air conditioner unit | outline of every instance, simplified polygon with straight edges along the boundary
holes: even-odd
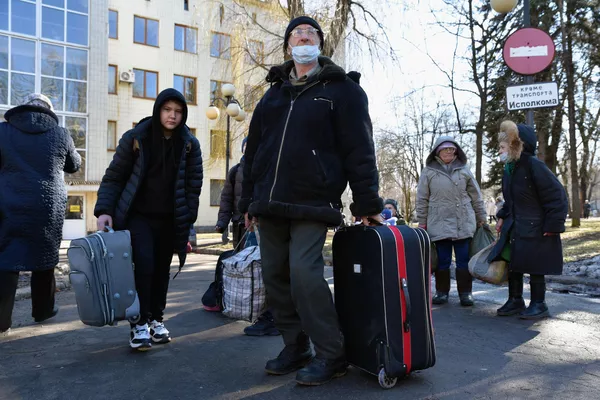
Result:
[[[135,82],[135,75],[132,69],[127,71],[122,71],[120,74],[120,81],[124,82],[133,83]]]

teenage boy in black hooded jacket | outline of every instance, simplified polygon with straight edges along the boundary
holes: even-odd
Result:
[[[166,304],[171,262],[174,251],[178,253],[181,268],[185,261],[189,227],[196,221],[203,176],[202,157],[199,142],[190,132],[185,124],[188,111],[185,99],[176,89],[167,89],[160,93],[155,102],[152,117],[143,118],[135,128],[125,133],[120,141],[113,159],[104,176],[98,192],[95,214],[98,218],[98,229],[103,230],[107,225],[117,229],[126,229],[131,232],[136,288],[140,302],[140,318],[131,322],[130,346],[134,349],[143,351],[151,348],[152,343],[168,343],[171,339],[169,331],[164,326],[163,315]]]

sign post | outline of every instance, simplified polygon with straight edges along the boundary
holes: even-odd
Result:
[[[526,76],[525,82],[530,86],[533,82],[533,75],[542,71],[549,67],[552,63],[555,55],[555,46],[550,36],[545,32],[536,28],[527,27],[518,30],[509,36],[504,45],[503,52],[504,61],[509,68],[516,73]],[[533,112],[531,109],[536,107],[529,107],[526,117],[527,124],[534,127]],[[525,26],[529,25],[529,21],[525,20]],[[524,5],[528,8],[528,3]]]
[[[558,86],[556,82],[547,82],[545,83],[538,83],[526,85],[519,85],[511,86],[506,88],[506,96],[508,109],[512,111],[548,107],[559,106],[559,99]]]

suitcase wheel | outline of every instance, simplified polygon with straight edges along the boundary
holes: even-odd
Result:
[[[394,387],[396,385],[398,378],[394,377],[393,378],[388,376],[384,368],[381,368],[378,375],[378,379],[380,386],[384,389],[390,389]]]

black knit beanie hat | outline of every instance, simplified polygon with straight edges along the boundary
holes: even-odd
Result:
[[[301,16],[292,20],[289,24],[286,30],[285,34],[283,47],[284,53],[287,53],[288,45],[288,41],[291,33],[297,26],[305,24],[309,25],[317,29],[320,40],[320,49],[323,50],[324,41],[324,37],[323,32],[320,26],[316,20],[307,16]]]

